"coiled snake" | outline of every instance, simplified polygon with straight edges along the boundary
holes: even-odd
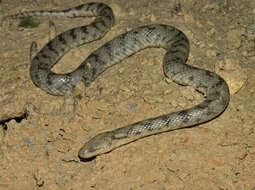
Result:
[[[30,75],[33,82],[36,86],[44,90],[51,95],[64,95],[67,90],[73,90],[76,84],[81,80],[87,86],[99,76],[104,71],[108,68],[137,52],[148,47],[155,47],[164,48],[166,51],[163,61],[164,76],[181,85],[190,85],[205,96],[205,100],[201,103],[189,109],[171,113],[148,119],[120,128],[114,130],[101,133],[92,138],[80,149],[78,154],[81,159],[88,159],[104,153],[109,152],[121,146],[147,136],[195,125],[205,122],[214,118],[223,112],[228,105],[230,96],[228,86],[224,80],[218,75],[213,72],[191,66],[186,64],[189,52],[189,43],[185,34],[176,28],[171,26],[160,24],[153,24],[139,27],[121,35],[108,42],[89,55],[87,59],[81,63],[79,67],[70,73],[64,74],[57,74],[52,72],[51,69],[59,60],[62,56],[72,48],[102,38],[110,29],[114,24],[114,16],[111,8],[103,3],[87,3],[67,10],[35,11],[21,13],[9,16],[12,18],[21,18],[29,16],[61,16],[72,17],[95,16],[96,18],[91,24],[71,29],[60,34],[46,44],[32,60],[30,71]]]

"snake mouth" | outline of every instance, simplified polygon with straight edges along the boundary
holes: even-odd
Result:
[[[107,151],[104,149],[95,150],[92,148],[93,149],[88,149],[86,145],[84,146],[79,150],[78,155],[78,156],[81,161],[88,162],[93,160],[99,155],[110,152],[112,150]]]
[[[96,156],[95,156],[88,158],[80,157],[80,155],[78,155],[78,156],[80,160],[80,161],[85,162],[90,162],[96,159]]]

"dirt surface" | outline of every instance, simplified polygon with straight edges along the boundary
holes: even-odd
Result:
[[[0,28],[0,119],[2,127],[0,131],[0,189],[55,189],[78,190],[82,189],[133,190],[143,189],[164,190],[194,189],[221,190],[255,190],[255,184],[255,41],[255,0],[249,0],[138,0],[103,0],[115,11],[116,23],[112,30],[101,40],[72,50],[54,67],[54,71],[61,73],[72,71],[94,50],[109,40],[126,31],[145,24],[158,23],[173,25],[180,29],[188,36],[191,46],[189,64],[216,72],[226,79],[231,91],[231,100],[227,109],[219,118],[193,128],[179,130],[148,137],[117,149],[108,154],[102,155],[89,162],[81,162],[77,156],[78,149],[92,137],[100,132],[117,128],[144,119],[187,108],[202,101],[203,97],[191,88],[179,86],[171,82],[167,83],[163,75],[161,66],[164,50],[160,49],[145,49],[104,72],[88,89],[79,84],[75,98],[67,97],[54,97],[34,86],[29,76],[29,67],[30,63],[29,52],[32,41],[36,41],[40,49],[55,35],[75,26],[91,23],[92,18],[63,19],[51,19],[55,23],[56,33],[49,26],[49,18],[40,19],[41,24],[37,28],[23,29],[18,27],[19,20],[13,20]],[[4,15],[30,10],[64,9],[88,2],[84,0],[2,0],[1,7]]]

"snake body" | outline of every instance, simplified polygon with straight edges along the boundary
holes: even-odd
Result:
[[[87,3],[76,7],[65,10],[37,11],[26,12],[9,16],[12,18],[21,18],[29,16],[58,16],[75,17],[92,16],[97,17],[91,24],[71,29],[58,35],[44,46],[31,61],[30,74],[32,80],[35,85],[52,95],[64,95],[69,90],[73,90],[76,84],[81,80],[87,86],[99,76],[104,71],[108,68],[137,52],[148,47],[157,47],[165,49],[166,53],[163,60],[163,67],[164,75],[176,83],[183,85],[188,85],[193,87],[205,96],[205,100],[201,103],[191,108],[171,113],[148,119],[120,128],[114,130],[101,133],[91,139],[80,149],[78,154],[81,159],[88,159],[104,153],[107,153],[121,146],[142,138],[148,136],[164,132],[196,125],[215,118],[225,110],[229,102],[230,96],[228,86],[224,79],[215,73],[188,65],[186,63],[189,53],[189,42],[185,34],[176,28],[171,26],[160,24],[153,24],[139,27],[118,36],[105,44],[89,55],[87,59],[81,63],[79,67],[72,72],[65,74],[56,74],[51,71],[52,67],[57,63],[62,56],[72,48],[102,38],[110,29],[114,24],[114,15],[112,9],[108,6],[102,3]]]

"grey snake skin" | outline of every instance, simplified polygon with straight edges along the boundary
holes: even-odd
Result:
[[[97,18],[90,25],[74,28],[60,34],[46,44],[32,60],[30,70],[30,75],[34,84],[48,93],[52,95],[65,95],[68,89],[72,91],[77,83],[81,81],[87,86],[108,68],[139,51],[146,48],[153,47],[157,47],[165,49],[166,53],[163,60],[163,70],[166,77],[181,85],[187,85],[191,86],[204,95],[205,99],[203,102],[191,108],[171,113],[148,119],[120,128],[114,130],[101,133],[91,139],[80,149],[78,154],[81,159],[90,159],[104,153],[107,153],[121,146],[142,138],[148,136],[164,132],[182,128],[189,127],[211,120],[219,115],[225,110],[228,105],[230,97],[228,85],[221,77],[213,72],[191,66],[186,64],[189,53],[189,42],[185,34],[176,28],[171,26],[160,24],[153,24],[139,27],[116,37],[99,48],[88,56],[86,60],[81,63],[79,67],[72,72],[65,74],[56,74],[51,71],[52,67],[59,61],[62,56],[72,48],[102,38],[110,29],[114,24],[114,15],[110,7],[102,3],[88,3],[66,10],[34,11],[21,13],[8,16],[11,18],[23,18],[29,16],[42,16],[77,17],[92,16]]]

